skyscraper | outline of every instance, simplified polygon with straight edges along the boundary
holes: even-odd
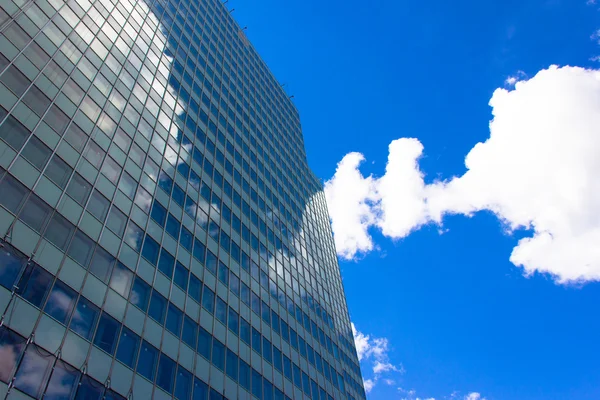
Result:
[[[0,9],[0,396],[9,398],[146,399],[359,399],[365,396],[321,184],[308,168],[297,110],[221,2],[210,0],[3,0]]]

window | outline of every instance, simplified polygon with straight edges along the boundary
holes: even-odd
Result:
[[[20,214],[20,219],[40,234],[41,233],[47,222],[52,211],[50,207],[37,196],[35,194],[31,194]]]
[[[290,359],[285,355],[283,355],[283,367],[285,377],[291,381],[292,381],[292,364]]]
[[[144,236],[144,232],[134,223],[131,220],[127,227],[126,232],[124,239],[124,242],[131,246],[135,250],[139,252],[141,248],[142,242]]]
[[[206,252],[206,267],[212,274],[216,276],[217,274],[217,258],[210,250]]]
[[[191,253],[192,251],[193,236],[189,230],[183,226],[181,228],[181,236],[180,241],[181,245]]]
[[[227,325],[227,306],[225,302],[218,296],[216,296],[216,310],[215,314],[218,320],[225,325]]]
[[[76,307],[76,311],[73,315],[70,325],[70,329],[77,333],[89,341],[94,331],[95,324],[99,314],[99,309],[86,299],[84,297],[80,297]]]
[[[215,339],[213,340],[212,355],[212,362],[215,366],[221,370],[224,370],[225,364],[225,347],[222,343]]]
[[[120,337],[119,343],[116,355],[117,359],[129,367],[133,369],[134,367],[140,340],[139,336],[138,336],[127,328],[123,327]]]
[[[189,317],[185,314],[183,323],[182,340],[187,344],[193,349],[195,349],[197,341],[197,337],[198,325]]]
[[[202,298],[202,304],[204,308],[212,314],[214,313],[215,295],[213,291],[206,286],[204,286]]]
[[[5,194],[0,197],[0,204],[10,211],[14,214],[17,214],[25,199],[29,191],[26,187],[10,175],[6,174],[3,180],[0,181],[0,193]]]
[[[42,170],[46,164],[50,157],[52,152],[42,141],[35,136],[32,136],[22,152],[23,157],[36,167],[38,170]]]
[[[166,209],[161,205],[158,201],[154,200],[151,212],[151,216],[154,221],[158,223],[161,227],[164,227],[167,213]]]
[[[18,389],[34,398],[40,398],[42,394],[54,357],[42,349],[31,343],[27,348],[14,379],[14,386]]]
[[[112,271],[113,266],[115,262],[115,258],[109,253],[99,246],[98,246],[92,259],[89,269],[89,271],[105,283],[108,283],[108,280]]]
[[[221,282],[226,286],[228,286],[229,274],[229,270],[227,266],[221,261],[219,261],[218,277]]]
[[[240,338],[248,345],[250,345],[250,338],[251,334],[250,325],[244,318],[240,318]]]
[[[153,318],[161,325],[164,323],[165,315],[166,311],[167,303],[166,299],[156,291],[153,291],[150,303],[148,314]]]
[[[136,277],[133,285],[131,294],[130,298],[130,302],[138,307],[145,312],[147,311],[150,295],[150,286],[144,282],[140,277]]]
[[[191,297],[199,303],[200,303],[201,299],[201,292],[202,284],[200,280],[192,274],[190,274],[190,279],[188,291],[189,296]]]
[[[187,289],[188,275],[189,273],[187,269],[178,261],[175,266],[174,283],[178,285],[180,287],[185,291]]]
[[[160,255],[160,258],[158,264],[158,269],[166,275],[170,279],[173,275],[173,269],[175,261],[174,257],[164,249],[163,250]]]
[[[178,399],[189,399],[191,392],[191,374],[183,368],[179,366],[177,374],[177,382],[175,396]]]
[[[45,306],[44,311],[62,324],[66,324],[75,305],[77,294],[65,284],[57,280],[48,298],[48,300]]]
[[[55,245],[64,252],[65,251],[73,233],[75,229],[74,225],[70,223],[67,219],[63,217],[58,213],[54,213],[54,214],[44,235],[45,238]]]
[[[208,385],[202,381],[195,377],[194,381],[193,400],[208,400]]]
[[[46,400],[61,400],[66,398],[71,399],[73,396],[77,388],[77,383],[79,376],[79,371],[58,359],[53,369],[51,376],[43,397]]]
[[[94,249],[94,242],[81,231],[77,230],[69,248],[68,254],[76,261],[85,267],[89,264],[92,253]]]
[[[171,394],[173,393],[174,380],[175,376],[176,365],[174,361],[173,361],[165,355],[161,354],[158,371],[157,381],[156,384],[167,392]]]
[[[158,259],[160,248],[157,242],[148,235],[146,235],[143,248],[142,250],[142,254],[151,264],[156,265]]]
[[[237,382],[238,378],[238,358],[236,354],[232,351],[229,349],[227,349],[226,370],[227,375],[232,379]]]
[[[173,215],[169,213],[167,218],[166,227],[166,231],[176,240],[180,239],[179,238],[180,224],[179,222]]]
[[[87,375],[84,375],[79,385],[75,399],[76,400],[98,400],[102,399],[102,395],[104,391],[104,385],[103,385]]]
[[[118,293],[127,299],[133,278],[133,273],[124,265],[120,262],[118,262],[115,267],[112,274],[110,281],[110,287],[114,289]]]
[[[259,354],[261,354],[261,335],[259,331],[257,331],[253,326],[252,329],[252,349],[256,351]]]
[[[277,370],[282,373],[282,354],[280,350],[276,347],[274,345],[273,350],[273,364],[276,370]]]
[[[29,264],[18,285],[19,289],[18,293],[26,300],[37,307],[41,307],[46,297],[48,291],[53,280],[53,276],[40,267]]]
[[[237,312],[235,312],[233,308],[229,307],[228,320],[228,327],[230,331],[231,331],[237,335],[239,334],[239,318]]]
[[[247,390],[250,390],[250,368],[249,366],[246,362],[241,359],[239,359],[239,384]]]
[[[260,399],[262,399],[262,377],[259,372],[252,368],[252,394],[256,397]]]
[[[182,312],[175,306],[170,302],[168,308],[168,313],[166,323],[166,328],[177,337],[179,337],[181,331],[182,317]]]
[[[90,140],[87,149],[84,154],[85,158],[98,170],[102,164],[105,154],[101,147],[97,145],[94,141]],[[78,127],[73,134],[76,138],[77,141],[76,145],[81,146],[81,148],[87,139],[87,135],[82,131]],[[68,136],[71,131],[71,127],[67,135],[67,139],[68,141]]]
[[[90,213],[97,218],[100,222],[104,222],[107,215],[110,204],[110,202],[101,194],[95,188],[90,198],[87,208]]]
[[[265,360],[270,363],[272,363],[272,349],[270,341],[267,338],[263,336],[262,345],[262,355]]]
[[[137,372],[149,380],[154,382],[154,378],[156,370],[156,365],[158,358],[158,350],[149,344],[144,340],[141,347],[140,353],[137,364]]]
[[[106,226],[116,234],[120,237],[122,237],[124,233],[127,222],[127,218],[117,207],[113,206],[110,212]]]
[[[45,174],[46,176],[62,189],[64,189],[72,172],[72,168],[57,155],[55,154],[50,161],[46,169]]]
[[[133,199],[136,192],[137,187],[137,183],[128,173],[124,172],[121,178],[119,185],[119,187],[124,194],[131,199]]]
[[[75,172],[67,189],[67,193],[76,201],[81,205],[84,206],[91,191],[92,185],[85,180],[82,176]]]
[[[0,369],[0,381],[7,383],[11,377],[26,343],[26,339],[14,332],[10,330],[5,326],[1,326],[0,329],[0,353],[3,355],[1,360],[2,366]]]
[[[23,145],[30,134],[29,130],[19,122],[11,115],[10,115],[0,127],[0,138],[2,139],[17,151],[20,150]]]
[[[122,172],[122,167],[115,161],[111,157],[107,156],[104,160],[103,165],[101,169],[102,173],[114,184],[116,185],[118,181],[121,170]]]
[[[197,352],[199,353],[207,359],[210,360],[211,349],[212,345],[211,346],[212,337],[206,330],[201,327],[199,329],[199,336],[198,341]]]
[[[20,254],[15,250],[6,245],[0,249],[0,285],[12,291],[18,277],[24,265],[25,257]]]
[[[107,314],[108,313],[103,312],[100,318],[97,331],[95,336],[94,343],[97,346],[101,349],[112,355],[114,353],[117,341],[117,337],[120,329],[120,324],[114,319]]]

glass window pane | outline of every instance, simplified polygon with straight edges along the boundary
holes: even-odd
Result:
[[[127,299],[133,278],[133,272],[120,262],[118,262],[114,268],[110,282],[110,287],[114,289],[118,293]]]
[[[65,284],[57,280],[48,298],[44,311],[62,324],[66,324],[74,308],[77,296],[77,293],[70,288]]]
[[[161,226],[164,226],[166,218],[167,211],[166,210],[159,202],[155,200],[152,207],[151,214],[152,219],[156,222]]]
[[[225,362],[225,347],[222,343],[215,339],[213,340],[212,355],[212,362],[215,366],[221,370],[224,370]]]
[[[76,261],[85,267],[89,264],[94,248],[95,243],[81,231],[77,230],[69,248],[68,254]]]
[[[228,376],[232,379],[237,382],[238,378],[238,358],[236,354],[232,351],[229,349],[227,349],[226,371]]]
[[[98,219],[103,223],[107,215],[110,204],[110,202],[101,194],[95,188],[91,196],[90,200],[87,206],[88,211]]]
[[[140,277],[136,277],[133,285],[130,300],[131,303],[137,306],[145,312],[146,312],[148,306],[150,295],[150,286],[144,282]]]
[[[4,178],[0,183],[0,193],[5,194],[0,197],[0,204],[7,208],[11,213],[17,214],[24,201],[26,196],[30,192],[27,188],[17,180],[10,175],[6,174]]]
[[[175,261],[174,257],[169,253],[165,250],[163,249],[162,253],[161,251],[159,262],[158,265],[158,269],[166,275],[169,279],[172,277],[173,273],[173,269]]]
[[[45,174],[46,176],[62,189],[64,189],[72,172],[72,168],[64,161],[57,155],[55,154],[52,158],[46,169]]]
[[[29,265],[20,280],[18,293],[25,299],[37,307],[41,307],[45,299],[46,295],[53,280],[53,276],[40,267],[31,265]]]
[[[157,263],[160,247],[157,242],[148,235],[146,235],[142,252],[142,254],[151,264],[156,265]]]
[[[215,295],[213,291],[206,286],[204,286],[202,297],[202,304],[204,308],[212,314],[213,312],[214,314]]]
[[[99,314],[99,309],[94,305],[83,297],[80,297],[74,314],[70,324],[70,329],[77,333],[89,341],[94,331],[95,324]]]
[[[42,170],[46,164],[51,155],[51,150],[39,139],[35,136],[32,136],[22,152],[23,157],[36,167],[38,170]]]
[[[66,218],[62,217],[59,213],[55,212],[49,224],[48,228],[45,232],[44,237],[64,252],[68,244],[75,229],[74,225],[69,222]]]
[[[149,380],[154,382],[154,378],[156,370],[156,365],[158,358],[158,350],[149,344],[145,341],[142,341],[142,345],[139,356],[137,366],[137,372]]]
[[[67,189],[67,193],[76,201],[81,205],[84,206],[91,191],[92,185],[88,182],[80,175],[76,172],[73,176],[69,184]]]
[[[23,268],[26,260],[25,257],[15,250],[7,245],[0,249],[0,285],[12,291],[17,279]]]
[[[200,303],[201,299],[201,291],[202,285],[201,281],[192,274],[191,273],[188,291],[189,296],[191,297],[199,303]]]
[[[208,385],[202,381],[195,377],[194,381],[193,400],[208,400]]]
[[[0,381],[7,383],[11,377],[22,352],[25,347],[26,339],[14,332],[10,330],[5,326],[1,326],[0,331]]]
[[[174,361],[173,361],[165,355],[161,354],[158,371],[157,380],[156,384],[167,392],[171,394],[173,393],[173,388],[175,375],[176,365]]]
[[[117,207],[113,206],[111,209],[106,225],[108,228],[120,237],[122,237],[125,231],[125,227],[127,223],[127,218]]]
[[[180,287],[185,291],[187,290],[188,272],[188,270],[179,262],[176,263],[174,278],[174,283],[178,285]]]
[[[98,246],[94,255],[92,261],[88,270],[92,273],[105,283],[107,283],[112,270],[113,266],[115,262],[115,258],[109,253],[103,249],[99,246]]]
[[[20,213],[20,219],[27,224],[33,229],[39,233],[41,233],[48,219],[51,212],[51,208],[37,196],[34,194],[31,195]]]
[[[157,292],[153,290],[150,305],[148,312],[149,316],[156,320],[161,326],[164,322],[165,315],[167,304],[167,302],[165,298]]]
[[[216,298],[216,304],[215,315],[219,321],[225,325],[227,324],[227,306],[225,302],[218,296]]]
[[[211,340],[212,342],[212,336],[204,329],[200,326],[199,333],[197,352],[199,353],[207,359],[210,360],[211,349],[212,345]]]
[[[140,341],[140,337],[125,327],[123,327],[121,334],[117,351],[116,356],[117,359],[122,362],[130,368],[134,368],[135,362]]]
[[[11,115],[10,115],[0,127],[0,138],[2,139],[17,151],[20,150],[23,145],[30,134],[29,130],[19,122]]]
[[[100,400],[104,391],[104,385],[88,376],[84,375],[79,385],[75,399],[76,400]]]
[[[35,398],[40,398],[48,376],[54,358],[51,354],[31,343],[28,347],[20,364],[14,380],[14,386],[21,391]]]
[[[171,214],[169,212],[166,225],[166,231],[176,240],[180,239],[179,238],[180,224],[178,220]]]
[[[180,366],[178,368],[176,381],[175,398],[182,400],[188,400],[191,398],[192,380],[192,374]]]
[[[181,331],[182,317],[182,312],[175,306],[171,303],[169,303],[167,319],[166,324],[167,329],[177,337],[179,337]]]
[[[246,362],[241,359],[239,359],[239,384],[247,390],[250,390],[250,368],[249,366]]]
[[[100,318],[97,331],[95,336],[94,343],[97,346],[101,349],[112,355],[115,350],[117,339],[118,334],[121,326],[114,318],[110,317],[107,313],[103,312]]]
[[[197,342],[197,334],[198,326],[192,319],[185,315],[183,324],[182,339],[185,343],[189,345],[194,350]]]
[[[43,398],[45,400],[60,400],[72,398],[77,388],[77,383],[79,376],[79,371],[58,359],[55,365]]]

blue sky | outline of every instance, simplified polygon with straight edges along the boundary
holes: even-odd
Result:
[[[227,2],[241,26],[248,26],[248,37],[293,98],[300,112],[309,164],[324,181],[332,179],[341,160],[350,152],[360,152],[364,158],[356,181],[379,192],[379,199],[361,199],[368,206],[388,198],[388,212],[402,212],[405,198],[366,181],[371,173],[376,180],[384,176],[391,141],[401,138],[419,139],[397,145],[399,150],[413,149],[426,184],[466,174],[465,157],[477,143],[488,140],[493,109],[496,116],[495,141],[473,159],[470,177],[456,181],[468,189],[452,190],[452,184],[443,187],[438,214],[423,211],[421,221],[379,220],[364,229],[374,249],[351,254],[341,264],[351,317],[358,330],[369,338],[362,365],[364,377],[377,382],[367,397],[371,399],[463,399],[471,393],[480,393],[480,399],[600,399],[600,321],[596,306],[600,304],[599,263],[592,251],[597,225],[593,222],[598,216],[594,181],[600,181],[597,166],[583,145],[597,131],[597,75],[572,69],[546,70],[550,65],[598,68],[600,64],[589,59],[600,53],[600,45],[589,37],[600,28],[600,5],[586,4],[586,0],[420,1],[381,0],[367,1],[268,0],[249,2],[234,0]],[[520,239],[548,231],[555,240],[547,251],[525,251],[510,258]],[[383,361],[398,369],[373,374],[376,347],[383,348]],[[483,201],[473,188],[487,187],[489,194]],[[514,87],[505,82],[509,76],[523,82]],[[550,218],[544,210],[559,210],[557,219]],[[579,213],[564,205],[567,199],[578,206]],[[590,149],[600,149],[599,142],[590,140]],[[569,172],[586,178],[571,180]],[[349,166],[348,171],[358,171],[358,164]],[[528,220],[530,229],[519,229]]]

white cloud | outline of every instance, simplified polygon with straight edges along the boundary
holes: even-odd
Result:
[[[477,392],[472,392],[465,396],[464,395],[464,400],[487,400],[483,397],[481,397],[481,394]]]
[[[367,373],[372,377],[363,381],[366,393],[370,392],[382,378],[385,384],[392,385],[396,382],[388,377],[383,378],[383,376],[393,372],[401,374],[405,371],[401,366],[397,366],[391,363],[389,359],[389,342],[387,338],[375,338],[364,334],[357,330],[353,322],[351,325],[358,357],[363,367],[363,375],[366,375],[368,370],[371,370]]]
[[[418,163],[424,147],[417,139],[402,138],[391,142],[386,174],[381,177],[364,177],[358,169],[363,157],[356,152],[344,157],[332,179],[325,186],[339,255],[349,260],[374,248],[368,229],[377,228],[392,239],[401,239],[422,226],[431,223],[441,224],[445,215],[458,214],[470,216],[479,211],[488,210],[496,215],[509,233],[518,229],[531,229],[531,236],[520,240],[509,258],[512,263],[523,268],[526,275],[538,272],[549,273],[559,282],[600,280],[600,189],[600,82],[600,71],[571,67],[559,68],[554,66],[540,72],[530,79],[517,82],[512,90],[497,88],[490,101],[493,118],[490,124],[490,136],[485,142],[476,144],[465,158],[466,171],[461,177],[425,184]]]
[[[513,86],[518,82],[526,78],[526,74],[522,71],[518,71],[515,75],[512,75],[508,77],[505,81],[505,85],[509,86]]]

